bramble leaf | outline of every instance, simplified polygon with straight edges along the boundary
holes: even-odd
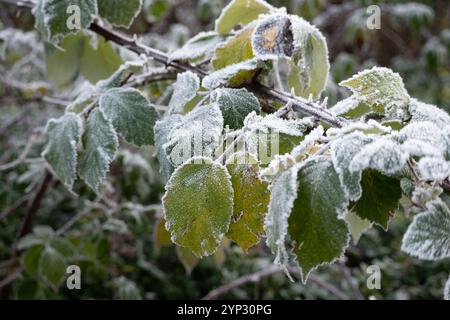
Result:
[[[86,130],[82,138],[83,144],[83,148],[79,156],[78,175],[93,191],[98,192],[101,184],[105,178],[110,164],[113,160],[116,154],[118,147],[118,142],[117,135],[112,125],[101,109],[95,109],[90,115],[87,123]]]
[[[67,188],[71,189],[76,178],[77,154],[77,147],[81,137],[82,123],[80,117],[72,113],[66,113],[65,115],[57,119],[51,119],[48,123],[46,128],[49,140],[47,146],[43,152],[42,155],[50,165],[54,173]]]
[[[214,253],[228,229],[233,211],[233,191],[229,175],[225,167],[206,158],[196,157],[186,162],[175,171],[166,186],[166,192],[162,200],[164,209],[167,230],[171,233],[172,241],[181,246],[191,249],[196,256],[201,257]]]
[[[128,28],[139,13],[141,9],[142,5],[142,0],[97,0],[98,6],[99,15],[104,18],[110,23],[115,26],[119,26]]]
[[[302,279],[305,283],[311,271],[321,265],[333,262],[343,254],[349,242],[349,231],[346,223],[343,219],[347,211],[348,202],[340,183],[339,178],[330,160],[323,156],[320,156],[307,162],[299,169],[297,178],[298,184],[298,192],[289,220],[288,232],[293,243],[293,252],[301,269]]]
[[[268,208],[270,194],[268,190],[268,184],[260,179],[259,174],[259,167],[255,158],[250,154],[241,152],[233,155],[227,162],[226,166],[231,177],[231,181],[234,193],[234,200],[233,217],[227,235],[228,238],[234,241],[246,252],[251,247],[257,244],[264,233],[264,218],[267,212]]]
[[[411,255],[426,260],[438,260],[450,257],[450,210],[442,201],[438,200],[427,204],[427,210],[415,216],[412,222],[404,235],[402,243],[402,250]]]
[[[262,0],[232,0],[222,11],[221,15],[216,21],[215,30],[220,34],[224,35],[230,32],[236,25],[240,24],[245,25],[258,18],[259,14],[268,13],[273,9],[271,5]]]
[[[211,102],[218,105],[222,113],[224,120],[224,125],[228,125],[232,129],[238,129],[242,127],[244,123],[244,120],[248,114],[254,111],[258,114],[261,112],[261,108],[258,99],[251,93],[244,89],[219,88],[212,92],[211,97]]]
[[[156,110],[142,94],[141,92],[133,88],[115,88],[107,91],[100,97],[99,106],[106,116],[112,123],[114,127],[117,131],[125,140],[138,146],[146,145],[150,145],[154,143],[154,133],[153,128],[158,117]]]
[[[178,113],[182,113],[184,106],[192,100],[196,95],[200,87],[200,80],[197,75],[190,71],[185,72],[177,75],[177,80],[174,86],[174,91],[169,102],[168,106],[169,110],[168,109],[169,114]]]

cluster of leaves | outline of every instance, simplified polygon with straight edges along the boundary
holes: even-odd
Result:
[[[387,229],[394,213],[400,207],[415,216],[403,238],[402,249],[413,256],[428,260],[440,260],[450,257],[450,204],[448,190],[450,170],[450,116],[436,107],[411,98],[400,75],[387,68],[373,67],[340,82],[340,87],[349,89],[350,95],[330,107],[320,99],[327,84],[330,67],[326,40],[318,29],[305,20],[260,0],[232,0],[222,11],[215,23],[215,30],[198,34],[168,55],[168,60],[203,67],[209,62],[209,69],[179,73],[173,86],[163,87],[169,94],[162,102],[165,112],[158,112],[158,105],[148,99],[145,92],[133,88],[133,76],[156,67],[147,57],[132,56],[126,63],[111,44],[87,31],[72,34],[65,23],[67,6],[74,1],[40,0],[34,10],[36,25],[44,40],[48,75],[56,85],[63,86],[80,75],[97,84],[88,86],[67,108],[63,116],[49,121],[46,128],[48,141],[42,155],[51,171],[70,191],[77,192],[73,186],[79,177],[99,198],[105,195],[107,173],[118,152],[120,142],[139,146],[154,146],[163,180],[167,182],[162,200],[163,214],[155,228],[156,242],[160,244],[176,243],[178,255],[188,270],[192,270],[200,258],[211,255],[220,260],[229,238],[246,252],[264,239],[275,257],[275,263],[287,268],[293,263],[299,267],[304,283],[311,271],[322,265],[333,263],[343,255],[352,237],[354,244],[373,224]],[[19,247],[26,250],[23,259],[24,269],[31,274],[37,273],[54,288],[59,287],[64,274],[63,268],[77,253],[72,243],[60,239],[52,230],[38,228],[20,242]],[[99,1],[80,1],[82,29],[88,29],[95,18],[116,26],[129,26],[141,8],[141,1],[114,1],[114,5]],[[255,88],[255,84],[288,89],[291,101],[285,106],[271,101],[276,112],[272,114],[262,106],[267,102]],[[259,144],[258,133],[277,132],[279,152],[268,159]],[[319,118],[302,116],[302,105],[312,106],[318,111],[341,120],[342,127],[332,128]],[[135,285],[124,278],[117,278],[115,284],[125,296],[137,298]],[[235,152],[223,146],[228,139],[245,147]],[[90,75],[92,61],[100,61],[102,74]],[[111,218],[108,229],[127,228]],[[93,251],[99,255],[104,245],[98,240]],[[69,68],[60,69],[72,60]]]

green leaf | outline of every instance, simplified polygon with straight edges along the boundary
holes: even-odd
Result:
[[[343,254],[349,242],[349,231],[346,223],[343,219],[346,213],[348,203],[336,172],[330,160],[323,156],[320,156],[307,162],[299,169],[297,178],[298,182],[298,192],[289,220],[288,232],[293,243],[293,252],[296,256],[300,267],[303,280],[305,283],[311,271],[321,265],[333,262]]]
[[[50,246],[46,246],[44,250],[40,256],[39,263],[39,273],[43,279],[47,282],[56,290],[61,284],[65,278],[66,270],[67,265],[63,257],[60,253]]]
[[[44,250],[44,245],[37,245],[32,247],[25,252],[22,257],[22,265],[25,271],[30,275],[36,275],[38,271],[39,262],[40,258],[41,255]]]
[[[49,40],[56,41],[60,40],[62,36],[79,31],[82,29],[87,29],[93,21],[95,16],[98,15],[97,0],[45,0],[43,6],[43,11],[45,15],[44,20],[49,32]],[[70,23],[68,22],[73,22],[77,19],[73,19],[78,12],[80,15],[80,23],[79,28],[69,29]],[[77,10],[69,11],[70,8],[75,8],[79,7],[79,13]]]
[[[256,25],[252,24],[241,30],[232,37],[222,44],[216,48],[214,55],[211,61],[211,64],[214,70],[218,70],[234,64],[254,58],[251,38]]]
[[[289,261],[288,251],[285,243],[287,239],[288,225],[288,220],[296,198],[297,198],[298,183],[297,182],[297,167],[293,167],[284,171],[277,175],[270,186],[270,200],[268,213],[265,220],[266,242],[272,253],[276,255],[274,263],[277,264],[287,266]]]
[[[45,43],[45,60],[47,73],[47,77],[58,87],[62,87],[66,86],[75,80],[80,74],[93,83],[99,80],[107,78],[115,72],[122,65],[122,60],[119,55],[109,42],[106,42],[103,37],[99,37],[96,47],[92,46],[90,37],[81,32],[67,36],[63,39],[57,47],[49,43]]]
[[[340,85],[350,89],[359,101],[367,104],[372,107],[372,111],[385,116],[391,119],[405,119],[408,113],[407,111],[410,98],[404,86],[403,81],[399,74],[395,73],[391,70],[386,68],[374,67],[374,68],[360,72],[349,79],[341,82]]]
[[[156,223],[155,222],[153,237],[155,247],[158,249],[162,246],[166,245],[170,245],[172,244],[171,237],[170,233],[166,230],[165,226],[166,222],[164,218],[159,218],[161,219],[158,219]]]
[[[100,16],[104,18],[113,25],[128,28],[132,23],[135,18],[139,13],[141,9],[142,5],[142,0],[98,0],[98,9]]]
[[[114,48],[110,42],[106,42],[103,37],[99,37],[96,47],[93,47],[89,38],[85,39],[84,49],[80,64],[80,71],[83,76],[92,83],[95,83],[100,80],[107,78],[111,75],[122,65],[123,61],[119,54]]]
[[[125,80],[134,73],[141,71],[143,67],[143,63],[139,61],[135,62],[136,61],[128,61],[120,66],[118,70],[117,70],[108,78],[97,82],[95,87],[97,91],[102,92],[114,88],[121,87],[124,81]]]
[[[317,100],[326,86],[330,66],[328,56],[328,48],[325,38],[319,30],[301,18],[294,16],[290,16],[291,18],[295,49],[290,64],[290,70],[288,76],[288,83],[289,87],[294,88],[296,95],[307,98],[311,95]]]
[[[57,119],[51,119],[48,123],[46,129],[49,141],[42,155],[51,167],[53,172],[67,188],[71,189],[76,178],[77,154],[77,147],[81,137],[82,123],[80,117],[72,113],[66,113],[65,115]]]
[[[200,87],[200,80],[197,75],[190,71],[185,72],[177,75],[177,80],[174,86],[174,91],[169,102],[168,106],[169,110],[169,114],[178,113],[182,113],[185,105],[195,98],[196,94]]]
[[[177,256],[179,260],[182,264],[185,269],[186,273],[189,275],[191,274],[194,268],[195,268],[199,261],[198,257],[194,255],[190,249],[184,247],[178,246],[176,246],[176,250]]]
[[[450,257],[450,209],[440,200],[427,203],[427,210],[424,212],[416,215],[404,235],[402,243],[402,250],[411,255],[424,260],[440,260]]]
[[[86,130],[83,136],[83,149],[80,154],[79,161],[78,173],[80,177],[90,188],[96,192],[99,192],[99,188],[102,182],[105,178],[110,164],[114,158],[118,148],[118,142],[117,135],[112,125],[108,120],[101,109],[95,109],[90,115],[87,124]]]
[[[253,93],[248,92],[246,89],[219,88],[212,92],[211,97],[211,103],[216,103],[219,107],[222,113],[224,120],[224,125],[228,125],[232,129],[238,129],[242,127],[244,123],[244,120],[248,114],[254,111],[258,114],[262,111],[258,100]]]
[[[43,9],[44,8],[44,4],[46,0],[37,0],[36,4],[32,10],[32,12],[35,18],[35,27],[40,33],[43,39],[48,39],[49,37],[47,27],[45,23],[45,13]]]
[[[219,108],[215,105],[203,105],[197,107],[189,113],[183,117],[181,121],[173,124],[166,142],[163,147],[171,163],[176,167],[180,165],[187,160],[194,156],[199,156],[212,157],[214,153],[219,145],[223,126],[223,118]]]
[[[116,130],[125,140],[138,146],[147,145],[152,145],[154,142],[154,134],[153,129],[158,117],[156,110],[142,94],[139,90],[132,88],[116,88],[108,91],[101,95],[99,103],[100,108],[111,122]]]
[[[172,241],[181,246],[191,249],[196,256],[201,257],[214,253],[228,229],[233,211],[233,191],[229,175],[225,167],[206,158],[197,158],[190,160],[178,168],[174,173],[166,186],[166,192],[162,200],[165,214],[166,226],[172,236]]]
[[[219,35],[215,32],[201,32],[186,42],[184,46],[174,51],[170,55],[170,60],[186,61],[195,62],[209,60],[211,59],[217,46],[227,38]]]
[[[226,166],[231,177],[231,181],[234,192],[234,204],[232,221],[228,230],[227,237],[236,242],[246,253],[250,247],[259,243],[261,237],[264,233],[264,219],[268,209],[270,194],[268,190],[268,184],[260,179],[259,174],[259,167],[255,158],[251,155],[247,153],[236,153],[227,162]]]
[[[388,177],[375,170],[370,169],[364,171],[362,174],[361,184],[362,190],[362,196],[354,205],[352,209],[359,217],[368,220],[381,226],[385,229],[387,229],[389,221],[395,210],[398,206],[402,194],[399,180],[394,178]]]
[[[258,18],[260,14],[268,13],[274,8],[262,0],[232,0],[222,11],[221,15],[216,21],[215,28],[218,33],[223,35],[228,34],[237,24],[245,25]]]
[[[353,245],[357,245],[358,242],[363,233],[367,230],[373,225],[370,221],[360,218],[357,214],[352,211],[349,211],[345,217],[345,221],[346,221],[349,228],[350,233],[352,237]]]
[[[256,73],[256,71],[264,66],[259,60],[255,59],[251,59],[239,63],[233,64],[221,69],[214,72],[208,75],[203,79],[202,84],[203,87],[209,89],[213,89],[217,88],[221,86],[227,85],[231,87],[237,87],[252,79]]]

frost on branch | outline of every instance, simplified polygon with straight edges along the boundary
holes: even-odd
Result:
[[[261,110],[259,100],[255,97],[253,93],[249,92],[245,89],[220,88],[211,93],[211,103],[218,105],[224,118],[224,124],[229,126],[232,129],[237,129],[241,128],[247,115],[253,111],[259,114]]]
[[[397,119],[404,120],[407,116],[408,103],[410,99],[409,95],[404,87],[403,81],[399,74],[395,73],[390,69],[378,67],[360,72],[349,79],[341,82],[340,85],[350,89],[359,101],[367,104],[372,107],[373,112],[383,115],[390,119]]]
[[[80,153],[79,159],[78,174],[83,181],[93,190],[98,193],[100,185],[105,178],[110,164],[113,160],[116,154],[118,147],[118,140],[117,135],[112,125],[101,109],[96,109],[90,114],[82,140],[83,148]]]
[[[176,167],[180,165],[193,156],[199,156],[212,157],[219,144],[221,135],[223,128],[223,118],[220,109],[216,104],[199,106],[184,116],[180,122],[173,124],[172,128],[168,134],[167,141],[163,146],[170,162]]]
[[[76,177],[77,155],[77,147],[81,137],[82,123],[80,118],[73,113],[66,113],[65,115],[57,119],[50,119],[46,129],[48,137],[48,143],[42,155],[51,167],[53,172],[67,188],[71,189]]]
[[[427,204],[427,209],[426,211],[415,216],[403,238],[402,245],[402,250],[413,256],[426,260],[438,260],[450,257],[450,211],[446,205],[440,199]]]
[[[200,87],[200,80],[197,75],[190,71],[187,71],[181,74],[178,74],[176,82],[174,86],[174,91],[169,102],[168,108],[170,109],[168,111],[170,114],[175,113],[182,113],[185,105],[193,99],[196,95]]]
[[[167,229],[171,234],[173,242],[179,245],[190,249],[198,257],[210,255],[215,252],[228,229],[233,211],[233,191],[230,176],[225,167],[206,158],[192,158],[177,169],[172,176],[166,186],[166,192],[162,200]],[[204,163],[196,163],[200,160]]]
[[[271,249],[272,253],[276,255],[274,263],[280,265],[288,266],[289,258],[288,251],[286,246],[288,227],[288,219],[291,213],[295,199],[297,198],[297,188],[298,190],[297,176],[298,168],[294,167],[280,173],[274,180],[270,186],[270,200],[268,213],[265,220],[265,230],[267,239],[266,240],[267,246]]]
[[[125,140],[138,146],[146,145],[150,145],[154,143],[154,137],[153,128],[156,121],[158,119],[158,115],[154,107],[149,102],[141,92],[133,88],[115,88],[104,93],[100,98],[99,105],[103,112],[112,123],[114,127],[117,131]]]

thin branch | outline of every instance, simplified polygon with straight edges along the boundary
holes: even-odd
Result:
[[[251,274],[245,275],[223,286],[217,288],[211,291],[205,296],[201,300],[212,300],[217,299],[234,289],[238,288],[249,283],[258,283],[263,279],[272,275],[284,272],[282,268],[278,266],[271,266],[270,268],[256,272]],[[309,280],[322,288],[326,290],[333,295],[337,299],[344,300],[349,298],[342,292],[331,284],[325,282],[314,275],[310,275]],[[292,267],[288,268],[290,273],[293,274],[299,275],[300,271]]]
[[[20,239],[26,235],[31,232],[36,216],[41,204],[44,197],[53,180],[52,174],[48,171],[46,171],[45,175],[40,185],[37,189],[33,197],[30,199],[27,212],[26,213],[20,230],[17,235],[16,243],[13,247],[13,256],[17,256],[17,243]]]
[[[27,202],[29,201],[30,197],[30,195],[25,195],[8,208],[7,208],[0,213],[0,222],[15,211],[17,210]]]
[[[7,277],[1,281],[0,282],[0,289],[1,289],[7,286],[13,282],[17,279],[21,277],[23,271],[21,267],[19,267],[12,273]]]
[[[141,44],[136,38],[130,38],[100,25],[96,23],[92,23],[89,29],[94,32],[102,36],[106,39],[126,48],[138,54],[143,54],[160,63],[164,64],[166,68],[170,67],[179,71],[192,71],[202,78],[208,73],[194,64],[172,61],[168,55],[161,51]],[[246,86],[253,91],[264,95],[271,99],[280,101],[284,103],[292,100],[293,109],[302,114],[315,117],[321,121],[334,127],[342,127],[348,120],[337,116],[326,110],[322,109],[320,105],[311,101],[294,96],[288,93],[275,90],[258,83],[254,83]],[[20,1],[16,2],[11,0],[0,0],[1,1],[23,7],[31,8],[35,5],[29,1]]]
[[[39,135],[37,134],[32,134],[30,138],[28,140],[24,149],[20,155],[17,159],[11,162],[4,164],[0,164],[0,171],[4,171],[12,169],[22,164],[28,155],[35,141]]]
[[[355,299],[360,300],[364,300],[364,297],[359,289],[358,285],[357,285],[351,275],[350,271],[347,266],[343,263],[339,261],[338,265],[341,272],[353,293]]]

